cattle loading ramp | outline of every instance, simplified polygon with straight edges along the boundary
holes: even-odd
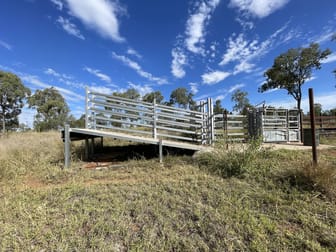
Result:
[[[301,140],[299,119],[300,115],[299,110],[292,110],[269,108],[264,107],[251,110],[247,116],[241,115],[231,115],[226,112],[214,115],[212,99],[208,97],[207,101],[201,101],[199,105],[190,110],[156,103],[155,99],[152,103],[110,95],[103,94],[86,89],[86,98],[85,128],[71,128],[67,125],[61,133],[65,144],[65,168],[70,166],[70,152],[71,141],[80,140],[85,140],[85,158],[94,153],[95,139],[100,137],[103,146],[103,137],[159,146],[160,163],[162,160],[162,146],[196,151],[211,147],[215,140],[222,140],[228,142],[245,142],[250,138],[262,138],[264,142],[297,142]]]
[[[211,146],[215,138],[212,100],[203,101],[193,110],[188,110],[160,104],[150,103],[94,92],[86,89],[86,99],[85,128],[70,128],[67,124],[62,132],[62,136],[65,146],[65,167],[70,167],[71,141],[80,140],[85,140],[85,156],[92,154],[95,143],[95,138],[100,138],[103,145],[103,138],[109,138],[141,143],[155,145],[159,146],[159,152],[160,162],[162,162],[162,147],[164,146],[197,151]]]

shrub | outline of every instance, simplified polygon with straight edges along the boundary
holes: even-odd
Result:
[[[261,148],[261,141],[257,140],[253,140],[246,144],[233,144],[228,147],[225,142],[221,142],[217,144],[212,152],[207,152],[199,154],[196,159],[200,168],[205,169],[209,171],[222,177],[242,176],[244,174],[248,171],[254,169],[254,162],[261,153],[265,151],[265,149]]]

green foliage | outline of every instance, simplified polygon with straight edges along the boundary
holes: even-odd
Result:
[[[170,102],[168,102],[172,105],[176,104],[180,107],[184,108],[188,108],[189,107],[192,111],[196,104],[194,100],[193,99],[193,95],[190,91],[189,93],[186,88],[178,88],[174,90],[173,90],[170,96]]]
[[[287,90],[290,95],[297,101],[297,107],[300,111],[301,105],[302,92],[301,88],[305,81],[311,78],[313,68],[314,69],[321,69],[321,61],[326,58],[332,52],[328,49],[321,51],[318,43],[312,43],[309,47],[305,48],[301,48],[289,49],[287,52],[280,55],[275,59],[272,67],[265,72],[266,82],[259,88],[259,92],[264,92],[270,89],[278,88]]]
[[[315,103],[314,106],[314,112],[315,116],[321,116],[322,114],[322,105],[319,103]]]
[[[126,91],[121,93],[117,92],[112,93],[114,94],[112,95],[117,96],[124,98],[138,100],[140,97],[140,95],[138,91],[134,88],[131,88],[127,90]]]
[[[202,153],[197,156],[197,161],[200,167],[213,173],[225,178],[228,177],[237,176],[239,177],[243,175],[248,171],[254,169],[254,161],[258,158],[256,157],[262,153],[261,141],[257,140],[253,140],[246,144],[241,144],[231,145],[229,149],[225,141],[217,143],[215,148],[212,152],[208,152]]]
[[[241,114],[247,114],[248,109],[252,107],[252,106],[250,103],[248,97],[247,99],[248,93],[239,89],[232,94],[231,99],[232,102],[235,102],[235,104],[233,108],[233,110],[238,112]]]
[[[30,95],[30,90],[23,85],[19,77],[14,74],[9,72],[5,72],[0,70],[0,113],[2,124],[2,130],[4,134],[6,128],[6,124],[10,125],[17,124],[17,118],[21,111],[24,105],[24,99]]]
[[[85,114],[84,114],[78,119],[77,119],[72,115],[69,116],[68,120],[67,120],[70,125],[71,128],[85,128]]]
[[[224,109],[221,104],[221,101],[220,100],[216,100],[214,106],[213,110],[214,114],[223,114],[224,110]]]
[[[28,98],[29,107],[36,108],[37,114],[35,117],[34,126],[37,131],[44,131],[48,130],[57,129],[62,126],[63,126],[66,121],[68,117],[69,109],[67,104],[62,95],[53,87],[49,88],[42,90],[36,90],[35,94]]]
[[[145,102],[153,103],[155,98],[157,104],[160,104],[163,100],[164,98],[161,92],[159,91],[154,91],[156,92],[151,92],[147,94],[146,93],[142,99]]]

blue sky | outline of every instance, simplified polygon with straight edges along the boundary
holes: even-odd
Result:
[[[324,110],[336,107],[336,80],[331,72],[336,68],[336,42],[331,41],[332,34],[336,32],[336,1],[332,0],[173,0],[40,0],[2,0],[0,11],[0,69],[16,73],[32,91],[52,86],[56,87],[65,98],[73,114],[78,118],[84,111],[85,86],[105,93],[120,92],[130,88],[136,88],[142,95],[151,91],[161,90],[167,101],[172,90],[178,87],[184,87],[193,92],[196,101],[209,97],[222,100],[222,107],[232,110],[231,94],[239,88],[248,92],[251,104],[257,104],[264,101],[269,105],[287,107],[295,107],[295,100],[283,90],[275,90],[265,93],[258,93],[258,88],[264,81],[263,72],[271,66],[275,57],[291,48],[307,46],[312,42],[319,42],[322,49],[330,48],[334,53],[322,64],[322,69],[314,72],[312,78],[304,85],[303,110],[308,109],[307,88],[314,87],[315,101],[321,103]],[[25,108],[20,118],[21,122],[31,124],[35,111]]]

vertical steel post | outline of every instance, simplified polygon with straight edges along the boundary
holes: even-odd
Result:
[[[211,117],[210,118],[211,122],[210,120],[211,130],[211,144],[213,144],[215,140],[215,134],[214,119],[213,106],[213,102],[211,97],[210,100],[210,113]]]
[[[64,147],[65,163],[65,168],[69,168],[70,166],[70,126],[67,124],[66,123],[64,130]]]
[[[286,140],[287,144],[290,140],[289,137],[290,137],[290,133],[288,132],[290,132],[289,127],[290,124],[289,119],[290,119],[289,115],[289,111],[290,110],[286,109],[286,138],[287,142]]]
[[[208,144],[212,145],[214,138],[214,123],[213,112],[212,99],[210,98],[207,99],[207,103],[208,121]]]
[[[163,162],[163,158],[162,143],[162,139],[160,139],[159,142],[159,158],[161,164]]]
[[[309,95],[310,113],[311,130],[312,142],[312,149],[313,161],[314,165],[317,165],[317,154],[316,139],[316,135],[315,118],[314,104],[313,89],[311,88],[309,88]]]
[[[200,101],[200,111],[202,114],[202,118],[201,133],[201,144],[205,144],[205,134],[206,130],[205,129],[206,125],[205,121],[205,117],[204,113],[205,113],[204,105],[204,101]]]
[[[157,119],[156,104],[156,100],[154,97],[153,104],[153,138],[156,139],[157,139]]]
[[[207,143],[210,144],[211,144],[211,134],[210,119],[211,118],[210,113],[210,98],[207,98]]]
[[[264,117],[264,113],[266,113],[265,109],[263,108],[262,112],[260,113],[261,121],[261,126],[260,130],[261,128],[260,132],[261,130],[260,134],[262,138],[263,143],[265,141],[264,134],[264,124],[265,126]]]
[[[86,91],[85,106],[85,128],[88,129],[89,121],[89,116],[88,112],[89,108],[88,110],[89,102],[89,91],[87,85],[85,89]]]

